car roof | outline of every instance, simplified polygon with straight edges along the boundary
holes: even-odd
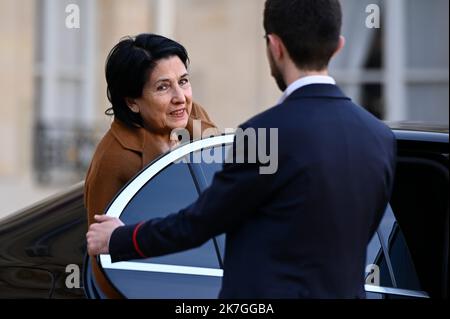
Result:
[[[425,122],[403,121],[384,121],[391,129],[396,130],[411,131],[415,131],[435,133],[444,133],[449,134],[449,128],[448,124],[436,123]]]

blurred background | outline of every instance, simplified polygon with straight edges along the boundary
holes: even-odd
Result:
[[[158,33],[177,40],[187,48],[191,61],[190,69],[194,99],[206,108],[214,121],[223,129],[236,126],[251,116],[275,104],[281,94],[271,77],[266,59],[264,33],[262,25],[263,0],[0,0],[0,135],[0,217],[39,200],[83,179],[97,143],[109,127],[112,119],[103,113],[109,106],[106,96],[106,83],[104,77],[104,63],[110,49],[124,36],[147,32]],[[347,39],[346,47],[331,64],[330,72],[347,95],[381,119],[392,121],[408,120],[449,125],[449,0],[342,0],[344,15],[343,34]],[[369,28],[366,24],[368,18],[374,11],[366,12],[366,8],[374,3],[380,9],[380,27]],[[66,20],[74,11],[65,12],[71,3],[79,7],[79,28],[67,28]]]

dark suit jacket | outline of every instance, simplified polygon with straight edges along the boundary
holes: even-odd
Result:
[[[337,86],[326,84],[312,84],[298,89],[282,103],[256,116],[243,124],[241,128],[278,128],[278,171],[273,175],[260,175],[258,163],[236,164],[225,164],[223,170],[216,174],[211,185],[195,203],[175,214],[141,224],[136,234],[137,249],[147,256],[157,256],[199,246],[213,236],[226,232],[226,247],[224,261],[224,273],[220,298],[364,298],[364,280],[366,249],[368,242],[375,231],[390,197],[393,182],[395,159],[395,139],[390,129],[362,108],[343,95]],[[119,227],[113,232],[110,242],[110,251],[113,261],[140,258],[131,238],[137,225]]]

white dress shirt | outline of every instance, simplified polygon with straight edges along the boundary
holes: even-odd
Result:
[[[314,75],[312,76],[308,76],[302,77],[298,79],[289,85],[283,93],[281,97],[278,102],[278,104],[280,104],[285,101],[288,96],[298,89],[304,86],[312,84],[330,84],[335,85],[336,83],[334,79],[332,77],[324,75]]]

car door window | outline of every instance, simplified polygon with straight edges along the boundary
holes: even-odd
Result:
[[[193,171],[199,184],[199,188],[200,192],[204,191],[209,186],[210,186],[214,177],[215,173],[222,169],[224,161],[225,162],[231,148],[232,143],[202,149],[192,153],[189,158],[192,165]],[[222,269],[225,244],[225,234],[223,234],[214,238],[214,243],[219,251],[219,257],[221,260],[221,267]]]
[[[132,298],[216,298],[219,292],[222,274],[221,265],[221,260],[217,251],[217,245],[212,239],[200,247],[181,252],[158,257],[121,262],[112,263],[108,254],[100,256],[101,264],[106,275],[113,284],[125,297]],[[231,137],[216,137],[209,139],[195,142],[172,151],[150,165],[139,174],[135,178],[116,198],[108,209],[107,214],[119,217],[125,224],[129,224],[177,212],[195,201],[200,191],[198,173],[195,175],[195,164],[190,162],[193,152],[214,145],[220,146],[225,141],[232,141]],[[210,183],[212,172],[220,169],[221,163],[214,163],[214,168],[205,168],[203,187]]]
[[[190,155],[190,161],[195,165],[199,165],[201,169],[202,174],[207,186],[211,184],[214,176],[216,172],[222,169],[223,165],[230,149],[231,149],[231,144],[225,144],[212,147],[205,148],[194,152]]]
[[[152,218],[163,217],[171,213],[175,213],[184,208],[195,201],[198,196],[198,193],[188,166],[186,163],[173,163],[153,178],[136,194],[123,211],[120,218],[126,224],[131,224]],[[141,262],[204,267],[212,267],[219,268],[217,257],[211,242],[209,242],[198,248],[163,256],[136,260],[136,262]]]
[[[369,284],[367,296],[374,299],[385,298],[391,298],[426,297],[427,295],[421,291],[417,275],[407,246],[400,228],[389,204],[377,230],[369,243],[367,250],[366,269],[366,284]],[[379,287],[374,287],[374,271],[377,272]],[[377,290],[381,291],[373,293],[372,290]]]
[[[412,259],[402,231],[396,222],[394,230],[388,240],[389,254],[397,286],[398,287],[404,289],[417,290],[421,290],[421,288],[416,270],[412,261]]]
[[[378,293],[370,292],[374,286],[379,287],[392,287],[392,281],[391,276],[384,257],[384,252],[380,238],[380,231],[381,225],[386,216],[384,216],[381,222],[379,227],[368,244],[366,258],[366,290],[370,288],[367,293],[367,298],[372,299],[383,299],[385,295]],[[369,288],[367,285],[371,285]]]

